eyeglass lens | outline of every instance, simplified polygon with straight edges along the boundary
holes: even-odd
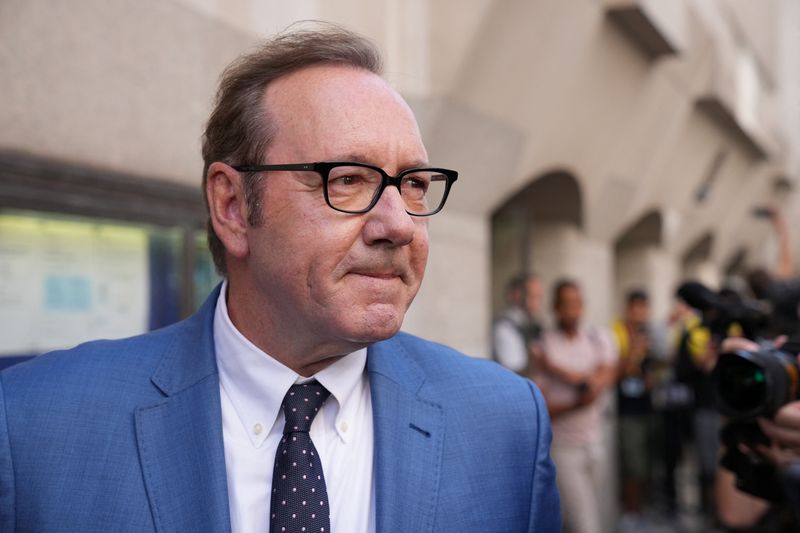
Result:
[[[335,208],[347,211],[359,211],[368,208],[380,188],[383,179],[381,173],[373,169],[356,166],[340,166],[330,169],[327,186],[329,203]],[[415,214],[428,214],[438,209],[442,202],[446,191],[447,179],[445,175],[434,171],[416,171],[402,176],[400,192],[408,212]]]

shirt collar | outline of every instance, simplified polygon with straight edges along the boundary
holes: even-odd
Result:
[[[293,384],[316,379],[330,392],[336,406],[333,416],[330,409],[323,410],[324,420],[334,426],[337,434],[345,443],[348,439],[347,428],[342,426],[342,421],[353,418],[368,382],[365,370],[367,355],[366,348],[349,354],[310,377],[304,378],[258,348],[238,331],[230,319],[226,305],[227,281],[223,281],[217,302],[214,319],[214,344],[221,386],[231,402],[253,445],[257,447],[261,446],[281,413],[281,406],[284,397]]]
[[[352,430],[348,433],[346,422],[357,420],[357,414],[360,408],[360,403],[364,397],[364,391],[368,386],[368,378],[365,371],[367,358],[367,349],[363,348],[344,357],[320,371],[314,376],[325,388],[331,392],[331,396],[336,400],[337,409],[334,416],[330,418],[340,439],[346,443],[353,434]]]

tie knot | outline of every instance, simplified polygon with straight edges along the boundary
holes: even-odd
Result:
[[[295,432],[309,432],[312,423],[319,410],[331,393],[315,380],[308,383],[293,385],[289,390],[284,398],[283,407],[285,418],[284,434]]]

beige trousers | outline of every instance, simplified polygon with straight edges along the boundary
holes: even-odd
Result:
[[[603,477],[605,456],[602,442],[580,445],[570,445],[559,443],[553,443],[551,454],[557,469],[557,483],[560,495],[564,529],[565,533],[599,533],[603,532],[602,516],[598,495],[604,490],[608,490],[608,485],[603,482]]]

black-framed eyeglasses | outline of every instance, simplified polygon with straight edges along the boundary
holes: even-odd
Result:
[[[396,176],[389,176],[383,169],[371,165],[354,162],[318,162],[310,163],[266,165],[237,165],[232,167],[239,172],[285,171],[306,171],[318,173],[322,179],[324,196],[327,204],[337,211],[354,214],[366,213],[376,205],[387,185],[397,187],[403,200],[408,214],[416,216],[429,216],[437,213],[443,208],[451,187],[458,177],[458,171],[439,168],[414,168],[405,170]]]

